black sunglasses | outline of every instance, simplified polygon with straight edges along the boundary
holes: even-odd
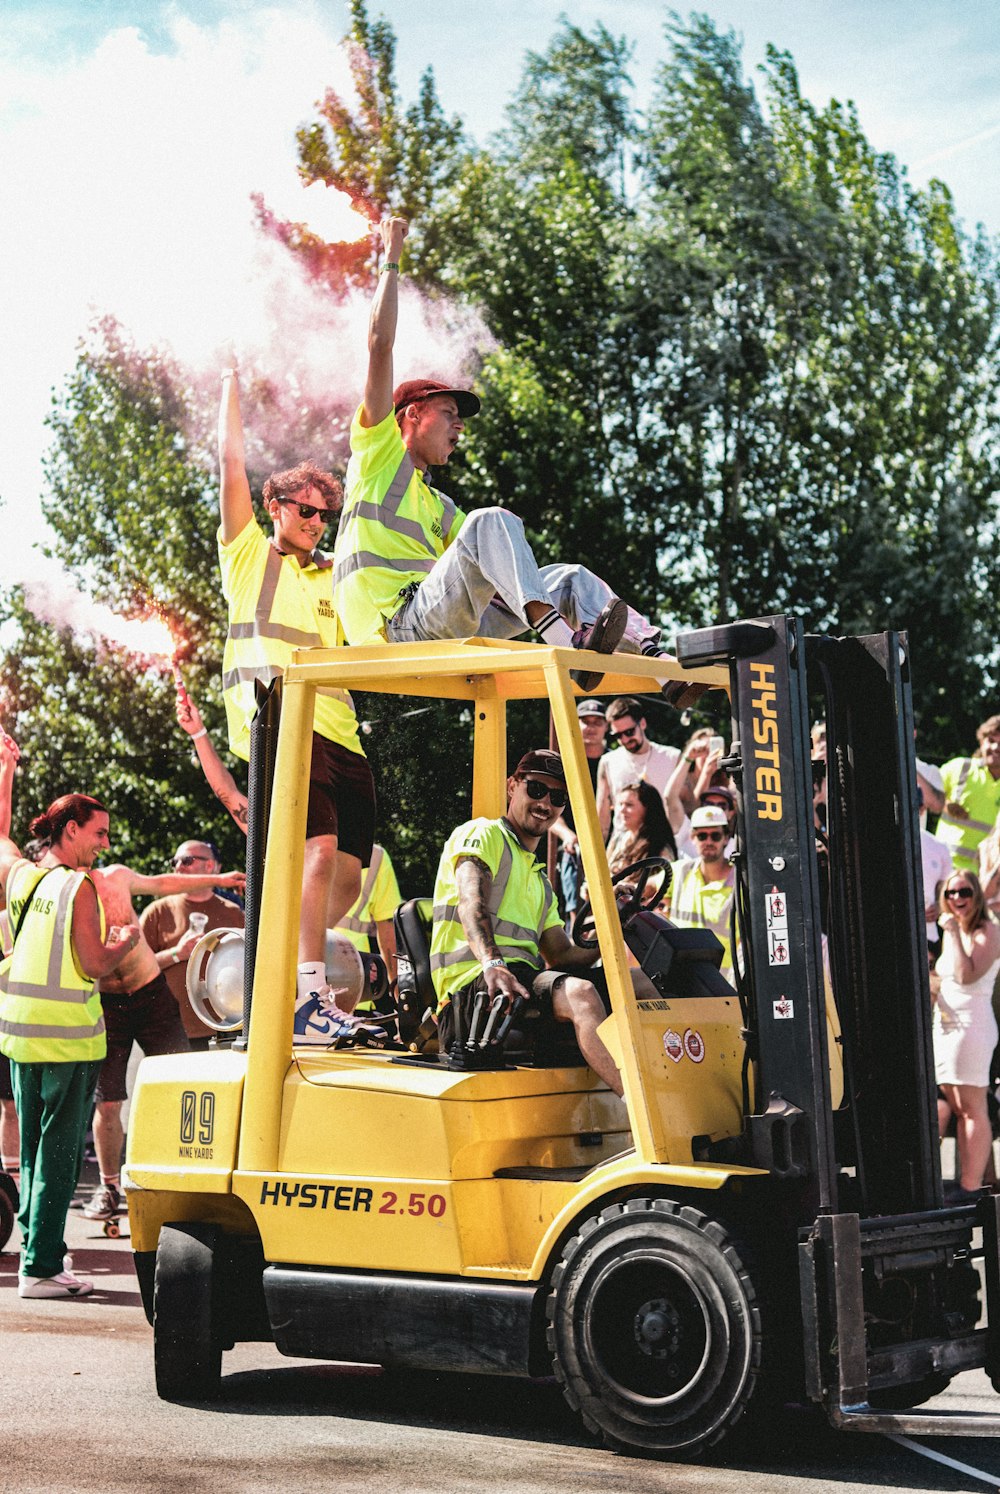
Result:
[[[943,895],[947,898],[955,898],[964,899],[973,897],[973,890],[967,887],[961,887],[954,889],[947,889]]]
[[[634,726],[629,728],[625,728],[618,732],[610,731],[611,740],[618,740],[622,738],[630,737],[638,734],[639,730],[638,726]]]
[[[694,831],[694,839],[700,841],[722,841],[725,837],[725,832],[717,829],[712,831]]]
[[[569,803],[569,797],[567,789],[554,788],[535,779],[525,777],[524,781],[529,798],[535,801],[540,801],[548,796],[553,808],[563,808]]]
[[[325,524],[331,523],[337,516],[337,510],[328,508],[321,508],[286,497],[279,497],[275,500],[281,504],[291,505],[297,509],[301,518],[307,520],[318,515]]]

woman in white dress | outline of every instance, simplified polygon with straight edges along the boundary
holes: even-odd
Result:
[[[986,1099],[991,1057],[999,1036],[991,999],[995,977],[1000,966],[1000,928],[988,911],[980,882],[973,873],[960,871],[947,878],[941,893],[942,952],[935,967],[941,983],[934,1011],[933,1038],[937,1082],[944,1097],[938,1103],[940,1132],[945,1135],[951,1116],[955,1116],[961,1192],[972,1195],[981,1188],[992,1145],[992,1133]]]

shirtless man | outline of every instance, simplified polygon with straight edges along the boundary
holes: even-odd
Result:
[[[180,1020],[179,1009],[147,939],[141,933],[137,945],[110,974],[99,981],[107,1035],[107,1053],[97,1082],[94,1139],[101,1180],[83,1214],[92,1219],[112,1218],[121,1210],[120,1173],[124,1137],[120,1110],[127,1096],[126,1071],[133,1040],[148,1055],[187,1051],[190,1045]],[[222,887],[242,889],[246,881],[243,873],[141,875],[125,865],[117,864],[91,873],[109,926],[133,927],[139,923],[131,899],[142,894],[157,897]],[[178,958],[187,958],[198,939],[192,933],[178,945]]]

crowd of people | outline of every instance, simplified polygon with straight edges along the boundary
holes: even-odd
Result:
[[[262,495],[271,535],[257,521],[246,470],[238,369],[224,371],[219,421],[220,496],[219,565],[229,622],[221,673],[230,751],[247,760],[256,686],[280,676],[295,649],[475,636],[510,639],[531,630],[548,645],[587,651],[571,675],[585,693],[602,682],[594,656],[617,650],[662,658],[659,630],[590,571],[571,563],[537,564],[518,517],[499,507],[464,515],[427,477],[447,462],[481,401],[475,393],[426,378],[393,385],[399,263],[408,226],[392,217],[381,228],[385,257],[371,311],[366,385],[352,427],[346,484],[310,460],[268,478]],[[112,840],[108,810],[88,794],[66,793],[30,822],[35,851],[24,855],[9,837],[17,746],[0,735],[0,887],[6,898],[5,955],[0,1005],[0,1157],[20,1185],[21,1296],[84,1297],[92,1288],[67,1261],[63,1236],[91,1111],[100,1182],[85,1212],[108,1220],[121,1208],[122,1108],[129,1052],[168,1053],[205,1045],[210,1035],[186,1001],[185,968],[202,931],[242,924],[242,911],[219,894],[242,887],[242,872],[223,873],[209,837],[185,840],[164,875],[144,876],[121,864],[95,867]],[[437,872],[430,956],[442,1048],[461,1041],[476,1010],[510,1011],[521,1002],[572,1026],[585,1059],[614,1092],[623,1092],[617,1065],[598,1032],[610,1005],[598,953],[569,936],[587,889],[561,758],[541,747],[524,753],[507,781],[505,815],[465,822],[448,837]],[[928,934],[937,951],[935,1033],[942,1126],[957,1117],[962,1189],[980,1187],[990,1154],[986,1092],[996,1031],[990,999],[1000,960],[1000,716],[980,727],[976,753],[935,770],[918,761],[921,790],[938,823],[926,864]],[[577,712],[610,867],[616,876],[651,858],[672,863],[663,909],[674,922],[713,930],[720,942],[723,972],[740,961],[731,930],[737,794],[724,766],[724,739],[700,728],[680,748],[651,739],[643,701],[581,699]],[[392,918],[400,893],[389,856],[375,841],[376,789],[349,694],[324,688],[317,695],[310,767],[293,1026],[296,1042],[383,1046],[386,1026],[326,978],[327,931],[336,928],[395,965]],[[223,807],[245,831],[248,804],[181,684],[177,717]],[[557,843],[558,899],[537,853],[551,833]],[[665,697],[682,706],[701,686],[682,692],[664,680]],[[323,532],[340,516],[334,552],[322,551]],[[637,992],[653,993],[645,975],[633,972]],[[824,754],[821,729],[813,738],[817,764]],[[154,898],[138,919],[133,898]]]

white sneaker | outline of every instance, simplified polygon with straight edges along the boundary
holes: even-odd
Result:
[[[385,1030],[352,1013],[346,1012],[337,1005],[336,996],[340,993],[327,985],[323,990],[310,993],[308,999],[297,1005],[294,1020],[293,1045],[315,1044],[331,1047],[349,1046],[370,1047],[384,1047],[388,1038]]]
[[[19,1276],[18,1293],[21,1298],[65,1298],[86,1296],[94,1290],[92,1282],[79,1277],[68,1271],[63,1271],[56,1276],[41,1278],[24,1275]]]

